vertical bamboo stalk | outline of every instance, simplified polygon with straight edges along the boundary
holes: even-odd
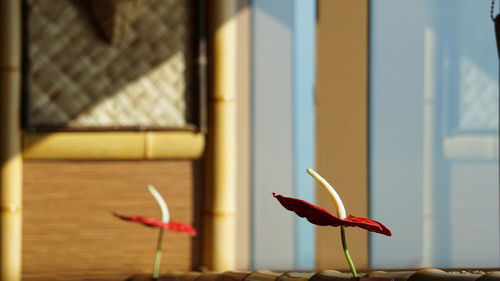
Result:
[[[210,185],[205,203],[206,233],[207,237],[204,242],[205,262],[212,270],[221,271],[234,269],[235,261],[235,233],[236,229],[235,220],[236,162],[236,114],[235,105],[237,76],[236,78],[237,27],[235,18],[237,7],[237,1],[231,0],[216,0],[210,3],[209,17],[210,31],[209,40],[212,63],[212,70],[210,100],[211,111],[209,133],[210,156],[208,160]]]
[[[22,215],[21,211],[22,197],[22,158],[20,152],[21,137],[20,124],[20,76],[21,30],[21,0],[0,0],[0,201],[1,205],[0,226],[0,281],[16,281],[21,279],[21,241]]]

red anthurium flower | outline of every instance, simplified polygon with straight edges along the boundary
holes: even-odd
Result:
[[[159,228],[159,232],[157,241],[156,252],[154,262],[153,274],[152,276],[155,281],[159,278],[161,259],[162,251],[162,247],[163,233],[165,229],[170,230],[176,232],[180,232],[189,234],[193,236],[196,235],[196,230],[190,225],[186,223],[176,222],[170,221],[170,213],[167,204],[161,195],[152,185],[148,186],[148,190],[157,202],[160,208],[162,215],[161,220],[150,218],[143,217],[139,216],[125,216],[114,213],[112,214],[119,218],[124,220],[138,222],[150,227],[155,227]]]
[[[150,218],[139,216],[126,216],[120,215],[114,212],[113,215],[119,218],[124,220],[138,222],[150,227],[155,227],[173,231],[178,232],[186,233],[193,236],[197,234],[196,230],[190,225],[186,223],[170,221],[165,223],[158,219]]]
[[[273,195],[281,204],[284,207],[288,210],[295,212],[298,216],[306,218],[311,223],[322,226],[340,226],[359,227],[374,232],[390,236],[392,235],[390,230],[381,223],[370,219],[352,216],[350,215],[343,219],[338,218],[325,209],[302,200],[284,196],[273,193]]]
[[[391,231],[381,223],[370,219],[357,217],[346,214],[346,211],[342,201],[339,195],[331,185],[322,177],[312,169],[307,169],[308,173],[321,184],[321,185],[328,193],[336,209],[337,216],[335,216],[328,211],[320,207],[299,199],[284,196],[273,193],[273,196],[288,210],[295,212],[298,216],[306,218],[311,223],[322,226],[340,226],[341,238],[343,251],[354,278],[358,276],[354,263],[351,258],[347,246],[345,228],[349,226],[354,227],[354,226],[362,228],[366,230],[390,236],[392,235]]]

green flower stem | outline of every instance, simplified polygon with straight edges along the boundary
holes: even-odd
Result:
[[[358,275],[354,264],[350,256],[347,246],[345,235],[345,228],[344,226],[340,226],[341,232],[342,245],[344,253],[345,256],[351,271],[353,277],[358,277]]]
[[[159,278],[160,268],[161,263],[162,247],[163,234],[164,230],[163,228],[160,228],[158,237],[157,242],[156,252],[154,261],[153,274],[153,279],[156,280]]]

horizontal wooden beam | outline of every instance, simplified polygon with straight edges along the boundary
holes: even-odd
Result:
[[[58,159],[81,160],[147,159],[193,159],[200,158],[203,154],[205,143],[205,135],[200,133],[186,132],[62,132],[60,133],[25,133],[23,139],[23,155],[25,159]]]

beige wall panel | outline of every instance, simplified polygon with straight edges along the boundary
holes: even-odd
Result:
[[[250,138],[250,105],[251,103],[250,96],[250,13],[249,0],[239,0],[239,11],[237,16],[238,32],[238,59],[237,82],[238,90],[237,97],[237,194],[238,208],[236,209],[237,215],[237,231],[238,243],[236,257],[236,269],[246,269],[250,268],[250,242],[251,238],[250,221],[250,181]]]
[[[141,215],[151,217],[160,217],[160,211],[154,199],[145,189],[148,184],[154,185],[164,196],[170,208],[172,220],[193,223],[198,209],[193,205],[197,198],[196,185],[193,180],[199,171],[195,162],[187,161],[42,161],[30,160],[24,162],[24,207],[23,266],[23,280],[124,280],[127,276],[141,272],[151,272],[157,235],[158,231],[132,222],[121,221],[110,214],[114,211],[125,215]],[[196,269],[198,265],[199,249],[198,242],[185,234],[165,232],[164,249],[162,260],[162,272],[169,269],[184,270]]]
[[[348,214],[364,217],[367,215],[367,72],[367,32],[368,0],[344,1],[319,0],[319,11],[317,28],[317,171],[334,185],[344,201]],[[321,269],[347,269],[348,267],[342,252],[339,228],[319,227],[317,231],[317,266]],[[359,270],[368,267],[368,243],[366,230],[347,228],[347,238],[350,252]],[[317,203],[333,211],[331,201],[323,190],[317,189]]]

